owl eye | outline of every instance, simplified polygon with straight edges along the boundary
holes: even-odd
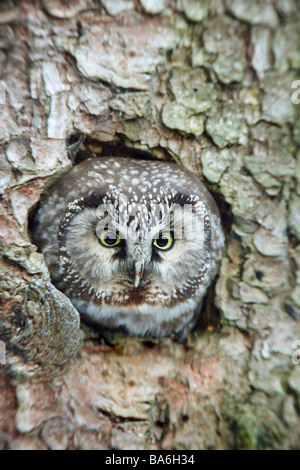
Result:
[[[171,232],[160,232],[158,237],[153,241],[153,245],[161,250],[165,250],[164,251],[168,250],[173,247],[174,242],[174,238]]]
[[[105,229],[101,232],[99,239],[100,242],[103,246],[108,247],[113,247],[119,244],[121,240],[120,239],[119,235],[115,232],[111,230]]]

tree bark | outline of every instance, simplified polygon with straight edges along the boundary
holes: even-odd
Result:
[[[0,253],[0,334],[1,343],[0,388],[0,447],[17,449],[300,449],[300,315],[300,107],[296,80],[300,78],[300,12],[298,0],[251,1],[247,0],[43,0],[15,2],[6,0],[0,4]],[[200,323],[184,345],[170,339],[150,340],[113,335],[111,345],[102,343],[95,332],[79,324],[79,315],[67,298],[53,286],[42,255],[32,243],[30,235],[31,212],[52,183],[81,159],[110,154],[145,155],[179,162],[200,176],[215,195],[221,211],[227,241],[218,279],[208,295]]]

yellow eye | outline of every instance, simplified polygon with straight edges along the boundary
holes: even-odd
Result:
[[[100,242],[103,246],[108,247],[113,247],[119,244],[121,240],[120,239],[119,235],[114,231],[106,229],[104,229],[101,233],[99,239]]]
[[[174,238],[171,232],[160,232],[159,236],[153,241],[153,245],[159,249],[162,250],[168,250],[173,247],[174,242]]]

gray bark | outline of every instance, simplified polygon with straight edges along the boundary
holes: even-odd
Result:
[[[296,81],[300,79],[300,9],[297,0],[269,0],[264,2],[245,0],[65,0],[6,2],[0,4],[0,253],[0,338],[6,350],[5,364],[0,365],[0,446],[15,449],[300,449],[300,362],[296,352],[300,345],[300,107]],[[226,235],[226,245],[218,279],[207,300],[202,323],[183,346],[169,339],[150,341],[114,335],[114,347],[99,343],[95,332],[79,326],[79,317],[69,300],[52,286],[45,262],[31,241],[27,217],[47,188],[79,159],[112,153],[129,153],[143,151],[155,157],[178,161],[200,176],[214,193],[221,209]]]

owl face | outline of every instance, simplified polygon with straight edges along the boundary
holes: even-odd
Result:
[[[51,204],[58,209],[55,232],[50,238],[45,234],[40,236],[40,241],[56,285],[67,295],[85,318],[106,327],[115,328],[124,327],[129,333],[158,336],[189,329],[197,316],[203,296],[216,270],[220,259],[223,236],[215,203],[200,181],[193,175],[178,166],[166,163],[113,158],[89,160],[75,168],[73,172],[78,173],[80,181],[83,174],[77,171],[82,166],[89,181],[84,183],[76,194],[70,175],[53,189],[52,198],[45,202],[49,212]],[[38,215],[40,228],[45,227],[44,216]],[[68,186],[71,191],[65,199]]]
[[[176,194],[176,199],[160,198],[160,202],[152,201],[137,202],[131,199],[126,203],[127,197],[120,193],[117,197],[109,198],[93,194],[71,203],[60,225],[60,251],[68,266],[64,269],[67,274],[74,270],[80,277],[81,281],[94,288],[97,295],[105,300],[109,297],[114,297],[114,305],[153,303],[154,296],[165,297],[164,302],[169,305],[176,300],[188,284],[190,291],[196,290],[200,272],[204,272],[209,266],[210,238],[210,226],[205,207],[201,201],[187,202],[185,196]]]

